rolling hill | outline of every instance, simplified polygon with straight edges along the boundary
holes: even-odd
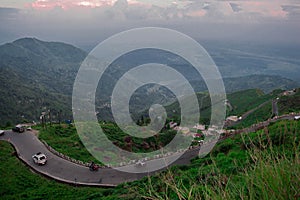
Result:
[[[0,46],[0,74],[2,82],[0,89],[1,94],[0,101],[0,120],[2,124],[8,122],[19,122],[25,120],[37,120],[42,112],[51,108],[55,114],[61,110],[65,111],[71,109],[71,105],[67,102],[71,102],[72,84],[74,80],[81,61],[85,58],[86,53],[79,49],[63,43],[49,42],[45,42],[31,38],[25,38]],[[63,118],[70,118],[70,113],[63,112]]]
[[[41,112],[51,110],[52,120],[58,120],[58,118],[64,120],[72,118],[71,105],[71,98],[73,85],[76,75],[81,63],[87,55],[83,50],[68,44],[57,42],[46,42],[33,38],[24,38],[0,46],[0,77],[2,82],[0,86],[0,125],[15,123],[26,121],[39,120]],[[177,69],[184,65],[183,61],[174,59],[169,53],[158,53],[152,50],[147,50],[144,52],[134,52],[121,57],[111,64],[112,67],[100,81],[101,86],[97,92],[96,106],[97,110],[102,114],[97,117],[102,120],[112,120],[109,104],[111,92],[118,78],[132,66],[137,66],[144,63],[165,61],[163,63],[167,64]],[[297,82],[278,76],[254,75],[244,77],[228,78],[224,80],[227,92],[232,92],[252,88],[259,88],[265,91],[270,91],[277,88],[288,89],[294,88],[299,85]],[[154,103],[167,104],[176,100],[173,94],[169,92],[164,88],[156,85],[148,85],[136,91],[131,100],[132,110],[140,112],[148,108]],[[199,92],[207,90],[202,80],[196,79],[193,71],[186,70],[186,76],[190,81],[195,91]],[[146,59],[143,55],[147,55]]]

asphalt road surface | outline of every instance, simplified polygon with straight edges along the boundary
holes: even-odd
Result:
[[[117,170],[110,168],[101,168],[97,171],[90,171],[89,168],[84,166],[73,163],[58,156],[49,151],[43,143],[31,132],[18,133],[10,131],[5,131],[5,135],[0,136],[0,140],[4,140],[10,142],[15,148],[17,152],[18,156],[21,160],[35,171],[41,174],[59,181],[72,184],[94,186],[103,186],[112,187],[117,185],[121,183],[128,182],[140,179],[146,176],[154,174],[159,171],[148,173],[128,173]],[[195,148],[184,153],[179,159],[175,161],[172,165],[185,165],[189,164],[191,159],[197,156],[200,148]],[[43,152],[47,157],[47,164],[43,166],[36,165],[32,159],[32,155],[38,152]],[[148,161],[145,167],[155,167],[155,162],[153,161]],[[158,170],[160,171],[164,169]]]
[[[272,103],[272,113],[276,116],[280,115],[279,114],[278,107],[278,100],[276,99],[277,100],[273,100]]]
[[[89,168],[84,166],[73,163],[58,156],[49,151],[43,143],[31,132],[18,133],[10,131],[6,131],[4,135],[0,136],[0,140],[4,140],[10,142],[15,148],[19,158],[27,165],[36,172],[53,179],[66,183],[78,185],[113,187],[121,183],[134,181],[153,174],[157,172],[143,173],[130,173],[124,172],[110,168],[101,168],[97,171],[90,171]],[[183,155],[170,165],[185,165],[190,164],[191,159],[199,155],[199,151],[204,152],[209,152],[213,147],[215,143],[208,143],[196,148],[186,151]],[[270,122],[274,122],[280,120],[290,120],[294,119],[295,114],[273,118],[245,129],[239,131],[246,133],[255,131],[270,124]],[[136,171],[146,171],[156,167],[160,162],[164,162],[168,163],[168,160],[172,160],[172,156],[178,156],[176,155],[169,156],[170,157],[147,161],[144,169]],[[38,152],[43,152],[47,157],[47,164],[43,166],[39,166],[34,163],[32,159],[32,155]],[[123,168],[127,168],[133,166],[125,166]],[[158,171],[166,169],[166,167]]]

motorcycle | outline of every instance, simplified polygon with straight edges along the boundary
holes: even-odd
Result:
[[[98,171],[98,170],[100,167],[94,163],[92,162],[89,166],[90,171]]]

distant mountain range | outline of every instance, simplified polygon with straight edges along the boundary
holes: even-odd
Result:
[[[0,46],[0,76],[1,80],[0,89],[0,124],[4,125],[8,122],[15,123],[25,121],[39,120],[40,113],[51,110],[52,120],[64,120],[72,118],[71,111],[71,99],[73,85],[76,75],[81,63],[87,55],[86,52],[71,45],[57,42],[46,42],[31,38],[24,38]],[[149,58],[141,61],[134,59],[129,55],[127,60],[121,58],[112,64],[112,70],[109,70],[100,82],[98,87],[101,92],[97,91],[97,97],[96,104],[97,110],[101,113],[100,118],[107,120],[111,119],[111,114],[109,111],[109,102],[111,93],[115,83],[124,72],[129,69],[128,66],[135,66],[155,60],[160,61],[170,57],[170,54],[157,54],[151,50]],[[258,88],[266,92],[279,88],[284,89],[291,89],[299,86],[299,83],[289,79],[278,76],[254,75],[250,75],[245,77],[225,78],[224,80],[227,92],[231,92],[253,88]],[[173,94],[169,92],[164,88],[156,85],[150,85],[139,90],[132,98],[131,103],[135,106],[136,110],[143,110],[154,103],[167,103],[170,101],[175,100]],[[195,79],[192,70],[186,74],[196,92],[207,90],[205,85],[201,79]],[[138,58],[137,54],[133,54],[134,58]],[[179,66],[183,64],[174,62]]]

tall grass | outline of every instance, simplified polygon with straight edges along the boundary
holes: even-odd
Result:
[[[155,200],[166,199],[174,200],[175,199],[183,200],[188,199],[218,199],[222,200],[243,199],[247,200],[258,199],[267,200],[272,199],[277,200],[300,199],[300,161],[299,156],[300,152],[299,139],[299,123],[293,122],[282,122],[281,124],[277,124],[270,128],[265,130],[253,135],[239,136],[242,142],[241,148],[238,151],[246,151],[248,156],[243,159],[250,159],[246,166],[238,168],[237,172],[228,173],[224,170],[227,166],[220,166],[218,157],[219,153],[216,157],[212,152],[209,159],[210,163],[209,172],[206,165],[200,165],[199,168],[190,168],[187,173],[181,172],[177,169],[171,169],[167,172],[160,175],[157,179],[149,178],[147,183],[137,192],[143,199]],[[232,162],[237,167],[239,167],[238,158]]]

